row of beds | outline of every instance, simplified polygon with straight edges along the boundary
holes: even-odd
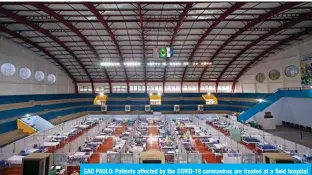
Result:
[[[205,145],[205,147],[213,153],[215,157],[220,157],[220,159],[221,159],[224,153],[229,153],[236,154],[236,152],[229,148],[225,145],[224,144],[220,144],[220,141],[213,138],[212,139],[211,133],[209,136],[207,132],[207,131],[193,124],[188,124],[192,121],[186,121],[181,121],[179,122],[186,123],[185,126],[187,126],[191,131],[191,137],[197,139],[194,141],[197,141],[204,145]],[[191,142],[190,139],[187,139],[183,138],[183,131],[180,131],[178,127],[175,129],[179,131],[176,132],[179,133],[179,137],[182,138],[182,142],[184,145],[184,146],[188,152],[198,153]]]
[[[175,131],[174,131],[177,135],[184,147],[187,153],[198,153],[192,143],[190,138],[185,138],[183,137],[185,133],[183,133],[185,132],[178,127],[175,127]],[[191,123],[192,121],[188,119],[180,118],[182,119],[178,118],[174,120],[171,121],[174,123],[180,122],[181,123]]]
[[[174,161],[174,156],[177,152],[177,147],[176,145],[173,137],[169,135],[168,126],[167,128],[167,123],[162,121],[156,121],[156,125],[158,128],[158,135],[153,137],[158,138],[158,143],[161,149],[161,152],[164,152],[165,156],[165,159],[166,163],[173,163]],[[133,140],[129,145],[128,149],[128,153],[138,153],[146,151],[146,146],[147,138],[149,137],[147,128],[148,126],[148,121],[146,120],[139,120],[138,123],[138,127],[136,128],[136,132]]]
[[[101,145],[103,145],[108,137],[110,137],[114,138],[114,144],[112,150],[106,152],[109,153],[116,153],[120,152],[124,145],[130,132],[128,130],[124,131],[124,132],[121,136],[117,137],[114,136],[114,132],[116,128],[122,127],[122,123],[121,121],[117,121],[110,124],[110,125],[100,131],[99,135],[98,135],[92,138],[87,139],[84,145],[78,147],[78,151],[72,155],[68,156],[68,164],[74,165],[73,164],[87,163],[93,154],[97,152]]]
[[[86,120],[77,125],[73,125],[71,129],[66,131],[62,131],[62,133],[55,133],[52,135],[47,136],[48,140],[43,142],[39,144],[34,144],[32,148],[24,150],[21,150],[18,154],[14,155],[6,160],[5,161],[10,167],[15,166],[20,166],[22,163],[22,159],[30,154],[35,153],[52,153],[56,151],[60,148],[61,148],[61,145],[65,145],[68,142],[73,138],[76,137],[82,132],[94,126],[99,122],[95,120],[89,121],[90,120]]]
[[[261,153],[276,152],[282,152],[290,155],[294,158],[299,162],[312,162],[312,156],[310,155],[305,154],[301,156],[298,156],[294,150],[289,151],[282,148],[282,146],[275,146],[264,141],[264,139],[259,135],[251,135],[243,129],[242,128],[241,139],[242,137],[241,142],[242,143],[247,146],[251,146],[251,147],[255,148],[256,152]],[[217,120],[211,122],[214,126],[225,131],[229,133],[228,131],[231,127],[235,127],[237,126],[233,126],[229,123],[225,122],[221,122]]]
[[[144,152],[146,149],[146,145],[148,134],[148,129],[147,131],[148,121],[138,120],[138,125],[136,129],[135,127],[135,131],[134,138],[130,143],[127,150],[127,153],[137,153]]]
[[[242,143],[246,145],[250,145],[254,146],[259,153],[268,152],[278,152],[278,148],[275,146],[265,142],[260,139],[256,136],[250,136],[246,131],[242,130]],[[224,131],[225,131],[225,133],[229,134],[229,130],[232,128],[236,128],[238,126],[235,126],[230,123],[222,121],[215,120],[212,124],[215,127]]]

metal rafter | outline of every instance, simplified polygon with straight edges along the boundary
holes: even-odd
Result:
[[[227,17],[233,13],[235,11],[240,8],[247,3],[239,2],[237,3],[236,3],[230,8],[225,12],[214,22],[212,24],[204,33],[198,41],[194,47],[192,51],[188,60],[192,61],[194,55],[196,51],[200,45],[204,40],[216,26],[220,23]],[[186,73],[187,68],[186,66],[183,72],[182,79],[181,81],[183,81]]]
[[[54,61],[64,70],[74,83],[76,82],[75,78],[73,76],[65,66],[56,58],[52,55],[49,51],[37,44],[25,37],[11,30],[10,30],[3,26],[0,26],[0,31],[3,32],[4,32],[12,36],[21,40],[30,45],[31,45],[39,50],[44,53]]]
[[[144,19],[143,22],[179,22],[179,20],[173,19]],[[106,22],[112,23],[116,23],[127,22],[131,23],[136,22],[134,23],[138,23],[141,21],[138,19],[128,19],[124,20],[106,20]],[[185,19],[185,22],[213,22],[217,20],[218,19]],[[33,23],[38,24],[36,23],[43,24],[41,23],[48,24],[52,24],[59,23],[59,21],[53,20],[33,20]],[[254,21],[250,19],[224,19],[225,22],[246,22],[248,23]],[[95,23],[99,21],[95,20],[67,20],[68,22],[73,23]],[[267,19],[267,21],[282,22],[286,22],[291,20],[291,18],[275,19]],[[1,23],[7,25],[12,24],[17,24],[14,22],[3,22]],[[312,20],[312,19],[307,19],[310,21]]]
[[[260,54],[256,57],[243,68],[235,78],[234,81],[235,82],[241,77],[246,70],[256,62],[269,53],[274,51],[275,50],[279,47],[295,40],[304,35],[307,35],[311,33],[312,31],[312,29],[309,29],[302,31],[287,38],[282,40],[278,43],[265,50],[264,52]]]
[[[295,25],[312,17],[312,12],[311,12],[301,15],[301,17],[295,19],[287,23],[282,24],[282,25],[277,28],[273,29],[267,33],[263,35],[248,45],[237,54],[226,66],[222,71],[219,76],[217,80],[219,80],[221,79],[223,75],[232,64],[244,53],[261,41],[265,40],[264,39],[269,37],[283,30],[290,28],[290,27]]]
[[[275,15],[283,11],[293,7],[296,5],[300,4],[301,3],[293,2],[288,2],[281,5],[264,14],[259,15],[258,17],[240,29],[234,34],[225,42],[224,42],[214,54],[211,58],[210,61],[213,62],[215,58],[220,52],[225,47],[237,37],[241,34],[247,31],[248,31],[248,29],[266,20],[274,15]],[[205,72],[208,68],[208,66],[206,66],[204,70],[203,70],[199,79],[200,82]]]
[[[146,69],[145,62],[146,64],[145,58],[146,60],[145,44],[144,28],[143,19],[143,17],[141,4],[142,3],[138,2],[138,6],[139,16],[140,21],[141,35],[143,47],[143,60],[144,74],[145,86],[146,87],[147,86],[146,79],[147,81],[146,73]],[[145,93],[146,91],[147,93],[147,89],[145,88]]]
[[[198,7],[190,9],[195,11],[198,10],[227,10],[230,8],[226,7]],[[248,11],[246,10],[260,11],[262,12],[264,10],[272,10],[275,8],[269,7],[257,7],[253,8],[247,7],[243,7],[245,8],[241,8],[241,10]],[[82,11],[88,11],[88,9],[81,8],[73,9],[55,8],[54,11],[75,11],[73,12]],[[13,10],[24,12],[30,11],[33,12],[38,11],[40,10],[36,10],[30,9],[21,8],[19,9],[15,9]],[[297,9],[304,10],[309,9],[312,7],[308,6],[302,6],[298,7],[294,7],[289,9]],[[172,11],[177,12],[175,11],[180,11],[184,8],[167,8],[169,9],[164,9],[167,11]],[[134,11],[137,9],[131,8],[121,8],[123,9],[119,9],[119,11]],[[149,8],[148,11],[163,11],[165,10],[161,8]],[[102,8],[101,11],[114,11],[117,9],[113,8]],[[96,4],[110,4],[107,2],[102,1],[105,3],[96,2],[98,3]],[[28,5],[30,3],[26,1],[24,5]],[[8,5],[11,3],[6,2],[5,3],[1,3],[4,4]],[[165,3],[159,2],[155,2],[158,4],[163,4]],[[68,2],[66,2],[62,4],[68,5]],[[147,4],[149,3],[141,2],[141,4]],[[118,2],[113,2],[113,4],[118,4]],[[81,5],[81,1],[77,4]],[[18,3],[16,3],[12,5],[18,5]],[[121,3],[124,4],[130,4],[128,3]],[[53,3],[47,3],[50,4],[55,4]],[[178,3],[174,3],[172,4],[176,4]],[[75,3],[70,3],[73,4]]]
[[[7,11],[20,16],[34,24],[43,28],[52,35],[62,41],[80,60],[94,80],[106,82],[125,82],[129,87],[129,82],[154,82],[182,82],[195,82],[200,88],[200,82],[231,82],[235,77],[247,64],[264,51],[300,29],[301,31],[310,29],[311,18],[306,19],[303,24],[290,27],[282,31],[280,25],[290,25],[292,21],[305,15],[306,10],[290,10],[294,9],[311,9],[311,4],[305,3],[285,9],[285,11],[280,12],[249,28],[227,44],[224,48],[220,50],[227,41],[245,27],[240,25],[235,26],[235,22],[231,22],[226,26],[222,25],[231,21],[238,21],[244,24],[248,25],[267,13],[286,4],[281,2],[278,6],[261,6],[262,2],[252,7],[243,6],[225,18],[209,32],[206,31],[228,10],[234,7],[190,7],[193,13],[187,13],[182,17],[188,2],[173,3],[179,6],[171,8],[155,8],[151,6],[144,8],[148,4],[143,2],[117,3],[113,2],[89,3],[104,19],[111,32],[101,25],[90,28],[87,23],[103,24],[89,8],[79,6],[71,7],[71,4],[85,5],[81,3],[59,3],[64,5],[59,7],[50,5],[51,3],[44,3],[26,2],[21,5],[13,2],[12,6],[5,6],[9,3],[0,3]],[[20,27],[25,22],[13,21],[6,15],[2,15],[0,25],[4,26],[8,23],[10,29],[22,36],[29,36],[27,39],[42,47],[69,70],[72,76],[78,79],[80,72],[84,73],[79,64],[71,65],[75,60],[67,50],[48,36],[40,34],[33,36],[38,31],[30,26]],[[152,48],[167,45],[176,47],[183,46],[175,49],[180,53],[175,56],[178,62],[182,62],[181,58],[189,58],[197,43],[200,43],[190,59],[201,61],[207,61],[218,52],[214,59],[214,63],[211,70],[200,65],[189,65],[187,69],[183,66],[175,66],[173,70],[163,66],[151,68],[145,66],[148,61],[160,61],[152,57]],[[123,63],[119,68],[106,68],[110,76],[106,80],[104,70],[99,72],[94,68],[98,61],[98,55],[104,58],[109,56],[110,59],[117,61],[135,60],[140,61],[143,65],[142,69],[124,67]],[[50,59],[48,55],[34,47],[29,48],[47,59]],[[22,45],[29,44],[15,37],[6,37]],[[115,7],[104,6],[99,4],[127,4],[127,6]],[[38,4],[51,11],[29,7],[33,4]],[[214,41],[205,49],[201,49],[202,44],[210,41]],[[161,22],[160,26],[145,24],[149,22]],[[288,43],[273,50],[275,52],[290,44]],[[81,81],[92,82],[86,77],[82,77]],[[129,36],[128,40],[122,39],[118,36]],[[210,33],[200,42],[205,32]],[[197,22],[195,26],[188,27],[192,22]],[[240,70],[229,72],[232,67]],[[76,41],[67,40],[68,37],[73,37]],[[153,43],[155,37],[160,44]],[[221,37],[214,40],[209,39],[217,36]],[[181,28],[181,18],[185,26]],[[204,10],[203,14],[195,11]],[[272,27],[272,22],[279,24]],[[261,60],[271,54],[267,53]],[[213,18],[204,19],[208,15]],[[221,29],[222,33],[214,33]],[[105,38],[105,42],[97,37]],[[131,44],[125,43],[131,39]],[[183,75],[193,75],[187,78]],[[228,72],[231,76],[225,77]],[[211,13],[206,11],[216,10]],[[267,44],[260,45],[263,41]],[[93,54],[95,49],[98,54]],[[203,75],[208,75],[204,80]],[[154,4],[162,4],[160,1]],[[126,28],[122,23],[126,22]],[[188,34],[188,30],[194,31]],[[245,37],[251,35],[251,39]],[[203,18],[196,18],[198,15]],[[110,13],[114,11],[120,13]],[[243,56],[243,61],[239,58]],[[205,22],[208,26],[204,27]],[[198,80],[199,76],[203,79]],[[77,12],[82,14],[78,16]]]
[[[69,22],[66,20],[65,20],[63,16],[58,14],[42,3],[40,2],[31,2],[30,4],[40,10],[53,17],[63,24],[79,37],[81,38],[84,43],[88,46],[95,55],[101,61],[100,57],[97,52],[96,50],[86,37],[75,27]],[[105,75],[109,82],[110,82],[109,74],[108,73],[106,69],[104,68]],[[109,83],[109,87],[111,91],[111,83]],[[94,93],[94,90],[93,91]]]
[[[116,48],[117,48],[118,52],[119,55],[122,63],[121,66],[123,67],[124,71],[126,77],[127,87],[129,87],[129,80],[128,78],[127,71],[124,65],[123,64],[124,61],[123,58],[120,48],[115,36],[110,27],[106,21],[93,4],[89,2],[83,2],[83,5],[87,7],[96,17],[101,23],[109,34],[114,43]],[[129,92],[129,88],[128,89],[128,94]]]
[[[90,81],[92,81],[92,78],[89,73],[85,67],[79,59],[64,43],[54,36],[49,32],[43,28],[33,23],[22,16],[20,16],[9,11],[1,7],[0,8],[0,13],[5,15],[14,20],[20,22],[24,24],[47,36],[58,44],[62,47],[69,53],[71,54],[74,59],[75,59],[85,72]]]
[[[186,18],[186,16],[188,13],[190,9],[193,5],[193,3],[187,3],[181,15],[180,16],[176,26],[175,26],[170,42],[170,46],[171,48],[173,44],[177,35],[177,34]],[[166,80],[166,76],[168,63],[167,63],[164,69],[163,80],[163,87],[164,85]],[[181,85],[182,87],[182,82]],[[166,62],[168,62],[167,60]]]

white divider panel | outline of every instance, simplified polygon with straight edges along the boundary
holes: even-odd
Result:
[[[309,149],[309,148],[298,144],[297,147],[298,154],[308,154],[308,155],[312,154],[312,149]]]
[[[187,154],[180,153],[180,154],[175,155],[174,158],[174,163],[177,164],[186,164],[187,162]]]
[[[297,150],[297,144],[293,142],[286,140],[285,139],[286,150],[290,151],[294,151]]]
[[[247,151],[246,147],[241,144],[239,144],[237,145],[238,151],[239,153],[243,154],[247,153]]]
[[[267,134],[263,136],[264,141],[270,144],[276,143],[274,141],[274,136],[271,134]]]
[[[238,146],[239,145],[236,141],[231,139],[231,147],[234,151],[238,152],[239,151]]]
[[[263,137],[265,141],[275,146],[283,147],[281,148],[284,150],[290,151],[297,150],[299,154],[304,154],[309,153],[307,154],[312,154],[312,149],[310,149],[302,145],[298,144],[295,143],[277,136],[273,136],[273,135],[262,130],[248,126],[234,120],[231,121],[234,121],[234,124],[238,126],[242,126],[246,132],[247,131],[250,135],[258,135]],[[231,119],[227,119],[223,117],[222,118],[227,120],[231,120]]]
[[[1,149],[1,159],[7,159],[13,155],[14,153],[14,146],[15,142],[14,144],[10,144],[6,146]]]
[[[285,139],[279,137],[275,137],[276,143],[277,145],[282,147],[282,149],[286,149],[286,146]]]
[[[13,150],[17,153],[18,153],[24,149],[25,147],[25,145],[24,140],[17,140],[19,141],[15,142],[15,150]]]

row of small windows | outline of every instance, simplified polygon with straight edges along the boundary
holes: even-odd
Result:
[[[1,73],[5,76],[12,76],[16,73],[16,69],[14,65],[10,63],[5,63],[1,65]],[[31,70],[29,68],[25,67],[21,68],[20,68],[19,72],[19,76],[24,80],[26,80],[30,78],[32,74]],[[36,71],[34,76],[37,81],[43,81],[45,77],[45,75],[42,71],[38,70],[40,71]],[[47,79],[48,82],[51,83],[51,84],[56,82],[56,76],[53,74],[48,74]]]
[[[129,89],[130,92],[145,92],[145,86],[137,85],[135,86],[130,86]],[[165,91],[168,92],[172,92],[181,91],[180,86],[174,85],[168,85],[170,86],[165,86]],[[147,92],[162,92],[163,90],[163,86],[147,86]],[[113,92],[127,92],[127,86],[123,86],[117,85],[112,87]],[[182,91],[198,91],[197,86],[191,85],[187,86],[187,85],[183,86],[182,87]],[[95,86],[95,92],[109,92],[109,86]],[[202,91],[209,91],[214,92],[216,87],[212,85],[210,86],[202,86],[200,87]],[[79,86],[79,91],[82,92],[92,92],[92,87],[90,86]],[[231,90],[231,86],[218,86],[218,91],[223,92],[230,92]]]

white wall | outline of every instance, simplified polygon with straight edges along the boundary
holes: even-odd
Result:
[[[68,93],[75,93],[74,85],[71,80],[66,74],[44,58],[41,57],[30,50],[27,49],[0,36],[0,66],[4,63],[10,63],[14,65],[16,69],[15,75],[9,76],[4,76],[0,71],[0,95],[8,95],[31,94],[45,94]],[[19,75],[19,70],[24,67],[28,67],[31,71],[31,76],[28,80],[23,80]],[[45,75],[45,80],[38,82],[34,77],[36,71],[40,70],[43,71]],[[47,74],[54,74],[56,77],[56,82],[52,84],[47,81]]]
[[[273,104],[264,110],[258,113],[254,116],[254,119],[261,118],[265,117],[264,116],[265,112],[271,112],[273,116],[275,119],[276,125],[281,125],[283,120],[284,121],[291,122],[297,124],[305,126],[311,126],[312,128],[312,115],[311,117],[312,110],[311,106],[312,102],[312,99],[306,98],[289,98],[283,97]]]
[[[300,64],[300,58],[304,56],[312,56],[311,46],[312,42],[311,38],[303,41],[297,42],[291,47],[287,48],[280,52],[277,52],[273,55],[260,62],[255,66],[245,73],[238,81],[235,88],[235,92],[241,92],[248,93],[248,92],[255,93],[269,93],[273,92],[279,88],[297,87],[301,87]],[[290,78],[285,75],[285,68],[290,65],[296,65],[299,69],[299,73],[296,77]],[[279,70],[280,74],[280,78],[277,80],[273,80],[269,79],[269,72],[274,69]],[[264,73],[266,76],[264,83],[258,83],[255,78],[258,73]]]

